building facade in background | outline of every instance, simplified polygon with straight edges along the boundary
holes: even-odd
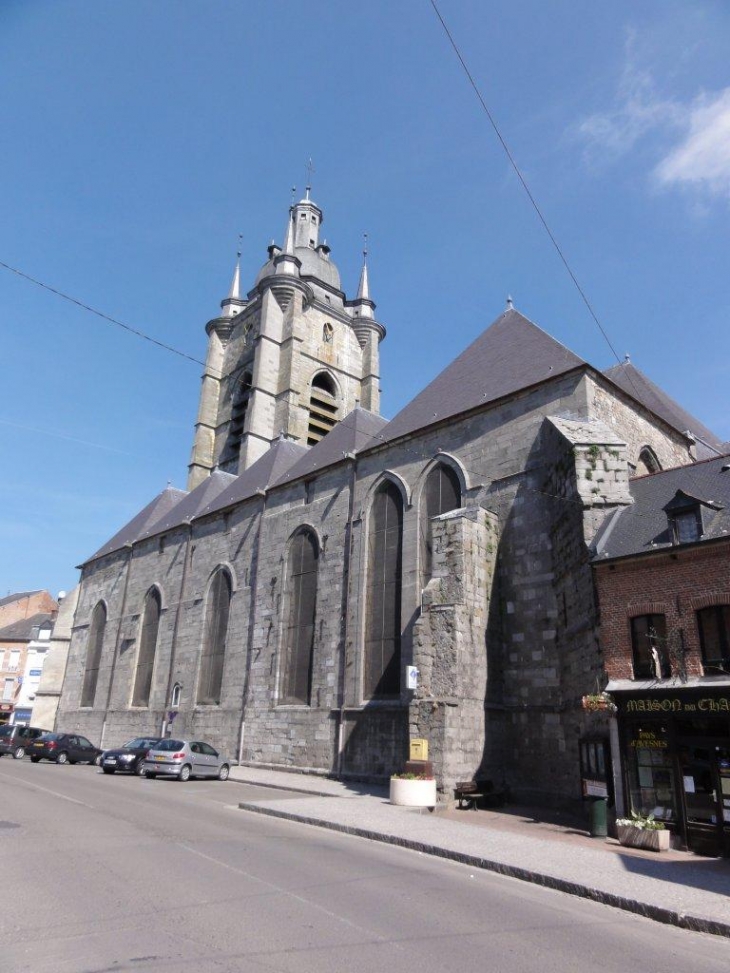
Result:
[[[721,457],[639,478],[630,483],[634,503],[608,518],[597,540],[593,562],[600,605],[600,630],[609,690],[617,705],[617,733],[614,749],[615,774],[622,796],[623,812],[633,809],[663,820],[691,849],[710,854],[730,854],[730,461]]]
[[[609,515],[633,503],[629,482],[633,473],[685,465],[722,450],[718,439],[627,362],[603,374],[510,307],[390,422],[379,415],[379,348],[386,331],[376,318],[365,267],[355,297],[348,300],[320,232],[323,214],[308,196],[290,210],[283,246],[272,246],[250,292],[241,297],[238,267],[221,315],[207,324],[208,348],[187,491],[167,488],[83,565],[57,722],[110,746],[136,734],[166,732],[209,739],[236,760],[270,766],[304,768],[353,777],[384,777],[402,768],[411,738],[426,739],[441,789],[476,773],[504,784],[521,800],[557,803],[580,797],[579,743],[594,727],[580,697],[605,680],[589,548]],[[406,688],[407,666],[419,670],[416,689]]]
[[[58,605],[47,591],[34,591],[10,595],[0,601],[0,620],[3,624],[0,630],[0,722],[29,724],[35,693],[39,684]]]

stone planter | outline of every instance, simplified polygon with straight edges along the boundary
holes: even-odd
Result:
[[[390,804],[408,807],[423,807],[434,808],[437,802],[436,780],[434,778],[428,779],[413,779],[390,777]]]
[[[670,830],[643,829],[628,825],[617,825],[617,830],[619,843],[624,846],[656,851],[668,851],[670,846]]]

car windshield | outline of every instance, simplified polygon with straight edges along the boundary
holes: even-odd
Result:
[[[184,748],[185,744],[181,741],[177,740],[165,739],[155,745],[154,749],[160,751],[176,751]]]
[[[0,726],[0,738],[10,736],[12,732],[13,727],[7,724]]]
[[[159,738],[137,738],[124,744],[122,749],[148,749],[156,746]]]

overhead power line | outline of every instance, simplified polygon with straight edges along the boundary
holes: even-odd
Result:
[[[5,269],[43,289],[61,298],[138,337],[191,362],[201,365],[206,364],[198,359],[137,329],[132,327],[109,315],[59,290],[0,260],[0,267]]]
[[[584,290],[578,280],[547,221],[496,122],[458,46],[441,13],[435,0],[430,0],[433,9],[480,103],[483,110],[526,194],[553,246],[596,325],[618,363],[622,362]]]

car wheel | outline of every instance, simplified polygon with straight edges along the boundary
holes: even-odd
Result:
[[[229,766],[227,764],[223,764],[220,768],[218,774],[218,780],[222,781],[226,781],[228,779],[230,770]]]
[[[191,775],[191,767],[188,765],[183,765],[178,776],[178,780],[182,782],[186,782],[190,779]]]
[[[13,757],[18,760],[23,759],[25,755],[25,749],[22,747],[17,747],[13,753]]]
[[[141,777],[146,777],[146,771],[144,765],[144,761],[140,760],[137,765],[134,772],[136,776]]]
[[[66,764],[68,761],[68,755],[66,752],[62,752],[57,755],[56,762],[58,764]]]
[[[112,768],[103,768],[103,773],[113,775],[116,771]]]
[[[152,780],[156,779],[157,775],[154,773],[147,773],[146,776],[147,779]]]
[[[31,758],[30,758],[32,763],[37,763],[39,762],[41,758],[37,756],[31,756]]]

